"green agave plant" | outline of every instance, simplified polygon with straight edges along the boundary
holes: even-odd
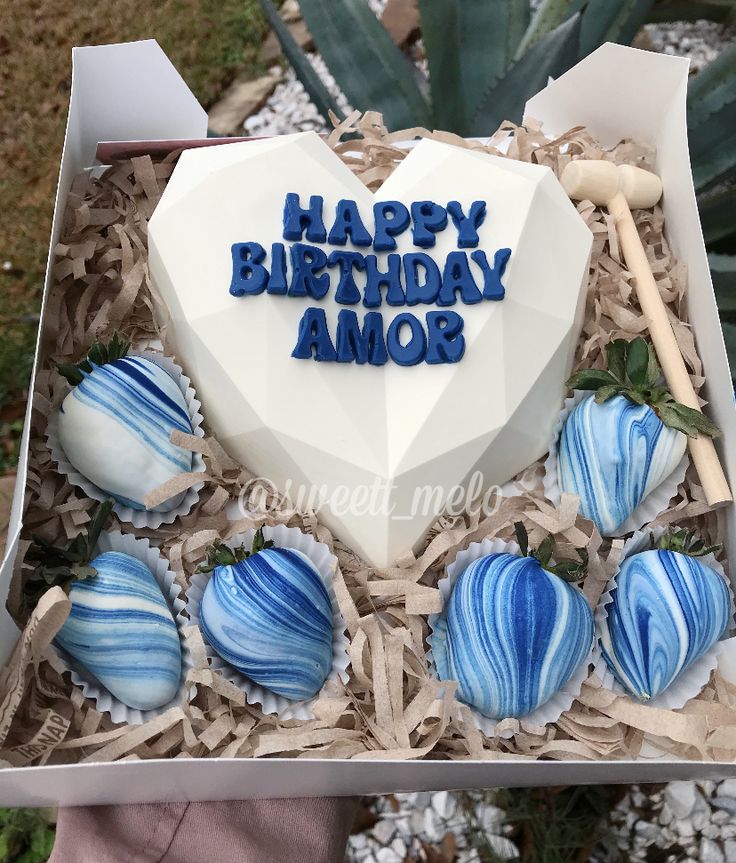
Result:
[[[543,0],[533,14],[528,0],[418,0],[422,35],[430,72],[428,80],[393,42],[365,0],[300,0],[301,11],[317,48],[345,96],[355,108],[381,111],[388,128],[397,129],[420,125],[447,130],[466,136],[490,134],[505,119],[520,122],[526,100],[607,40],[629,44],[645,22],[708,19],[724,22],[736,20],[736,0]],[[732,368],[736,372],[736,90],[736,44],[692,79],[688,99],[688,120],[691,158],[706,242],[709,250]],[[328,119],[330,111],[341,117],[341,111],[278,14],[272,0],[260,1],[288,59],[320,112]]]

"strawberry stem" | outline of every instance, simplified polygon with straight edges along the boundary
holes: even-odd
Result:
[[[652,348],[641,336],[629,341],[620,338],[611,342],[606,347],[608,370],[588,369],[580,370],[568,380],[567,386],[574,389],[595,391],[596,402],[601,404],[613,397],[620,395],[639,405],[649,405],[664,424],[691,437],[702,435],[710,438],[720,436],[720,430],[702,412],[677,402],[669,391],[661,383],[661,372]]]
[[[23,606],[26,613],[30,614],[44,593],[54,586],[60,586],[68,593],[72,583],[77,580],[95,577],[98,571],[89,564],[94,555],[100,534],[111,513],[114,503],[112,499],[108,499],[95,509],[86,531],[79,533],[67,547],[56,546],[41,537],[34,536],[33,541],[26,554],[25,562],[36,564],[23,585]]]
[[[73,386],[80,384],[86,375],[90,373],[94,367],[113,362],[126,356],[130,348],[130,342],[116,331],[108,343],[97,341],[93,344],[84,360],[77,364],[57,364],[57,371]]]
[[[580,560],[578,561],[563,559],[553,561],[555,548],[555,541],[551,535],[547,535],[536,549],[529,546],[528,534],[524,524],[520,521],[514,523],[516,537],[522,556],[536,559],[544,569],[568,582],[578,581],[585,577],[588,563],[588,555],[586,549],[582,548],[576,549]]]

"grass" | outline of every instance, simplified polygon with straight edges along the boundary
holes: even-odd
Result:
[[[54,840],[54,829],[48,823],[41,812],[36,810],[24,809],[0,809],[0,863],[44,863],[52,851]]]
[[[0,424],[13,424],[19,417],[26,394],[46,260],[51,218],[71,80],[71,48],[76,45],[111,43],[152,37],[158,40],[202,104],[207,108],[240,71],[260,72],[257,53],[267,31],[258,0],[120,0],[111,7],[79,3],[74,0],[3,0],[0,31],[0,93],[2,108],[0,131],[0,328]]]

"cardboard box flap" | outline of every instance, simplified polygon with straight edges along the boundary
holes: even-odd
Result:
[[[74,176],[95,163],[95,151],[99,141],[121,139],[204,138],[207,131],[207,115],[155,39],[129,43],[75,48],[72,55],[72,83],[67,128],[57,192],[41,314],[43,318],[53,262],[53,251],[60,232],[66,198]],[[0,574],[0,663],[6,662],[17,639],[17,630],[5,607],[21,526],[23,495],[26,483],[30,404],[29,400],[23,431],[14,497],[8,527],[8,538]],[[36,381],[38,343],[31,381]]]
[[[676,257],[688,265],[688,314],[697,338],[697,347],[706,378],[705,397],[710,402],[709,413],[722,430],[722,436],[716,444],[732,489],[736,484],[736,449],[723,447],[724,439],[736,440],[736,412],[733,406],[733,385],[721,329],[696,202],[688,150],[686,103],[689,60],[606,43],[527,102],[524,116],[541,121],[549,134],[560,134],[575,125],[584,125],[605,144],[610,146],[627,137],[657,146],[656,169],[663,182],[662,206],[666,222],[666,237]],[[736,560],[736,513],[732,505],[723,511],[728,524],[726,545],[729,559]]]
[[[74,119],[79,143],[78,152],[72,152],[75,173],[94,163],[96,145],[100,141],[127,139],[153,140],[160,138],[200,138],[206,136],[207,115],[175,68],[154,39],[130,43],[77,48],[73,49],[73,69],[70,120]]]

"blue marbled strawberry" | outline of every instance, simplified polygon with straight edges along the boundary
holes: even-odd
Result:
[[[596,392],[578,403],[565,419],[558,446],[558,478],[560,491],[579,495],[581,514],[593,521],[603,536],[614,535],[652,491],[671,475],[684,456],[688,436],[716,435],[720,432],[701,412],[675,402],[670,393],[659,383],[660,372],[652,350],[642,338],[630,341],[616,340],[607,345],[608,370],[581,370],[567,382],[571,388]]]
[[[170,439],[173,430],[192,433],[192,425],[185,400],[177,382],[162,368],[145,357],[125,356],[129,345],[116,337],[108,346],[95,345],[84,363],[77,366],[63,366],[59,369],[74,386],[61,405],[58,417],[58,434],[65,456],[78,472],[120,503],[138,510],[146,509],[143,501],[146,494],[173,477],[192,469],[192,453],[173,444]],[[183,498],[182,493],[157,506],[153,511],[166,512],[178,506]]]
[[[542,551],[541,558],[504,553],[488,555],[475,560],[458,576],[445,609],[434,623],[431,644],[437,675],[443,680],[455,680],[458,684],[458,698],[491,718],[521,717],[545,703],[568,682],[590,651],[593,643],[593,615],[582,592],[542,565],[549,565],[549,557]]]
[[[318,571],[309,559],[298,550],[270,547],[259,530],[256,534],[252,553],[239,548],[233,551],[220,544],[210,551],[209,566],[201,567],[204,571],[213,570],[203,594],[199,611],[200,623],[204,637],[220,657],[255,682],[277,694],[293,700],[308,700],[320,691],[332,667],[333,623],[330,597]]]
[[[72,609],[54,641],[89,671],[118,701],[134,709],[151,710],[167,705],[178,693],[182,674],[182,658],[179,634],[170,609],[152,572],[143,562],[126,553],[110,551],[91,557],[102,527],[112,508],[111,500],[100,506],[91,523],[87,534],[78,536],[67,549],[58,548],[36,541],[27,554],[26,561],[37,564],[24,586],[26,605],[29,612],[43,593],[54,585],[62,586],[69,595]]]
[[[605,536],[615,533],[642,501],[670,475],[681,461],[686,449],[686,435],[666,426],[648,405],[637,405],[621,394],[599,405],[591,394],[577,404],[568,416],[563,427],[558,448],[559,482],[562,491],[580,495],[580,512],[595,523],[600,533]]]
[[[730,619],[730,595],[724,578],[697,556],[665,547],[673,541],[667,536],[661,547],[631,555],[621,565],[616,575],[616,586],[611,592],[611,600],[606,607],[607,615],[599,628],[598,637],[604,659],[618,681],[632,696],[644,701],[654,698],[665,690],[691,665],[712,647],[726,632]],[[683,532],[674,532],[675,541],[682,538]]]

